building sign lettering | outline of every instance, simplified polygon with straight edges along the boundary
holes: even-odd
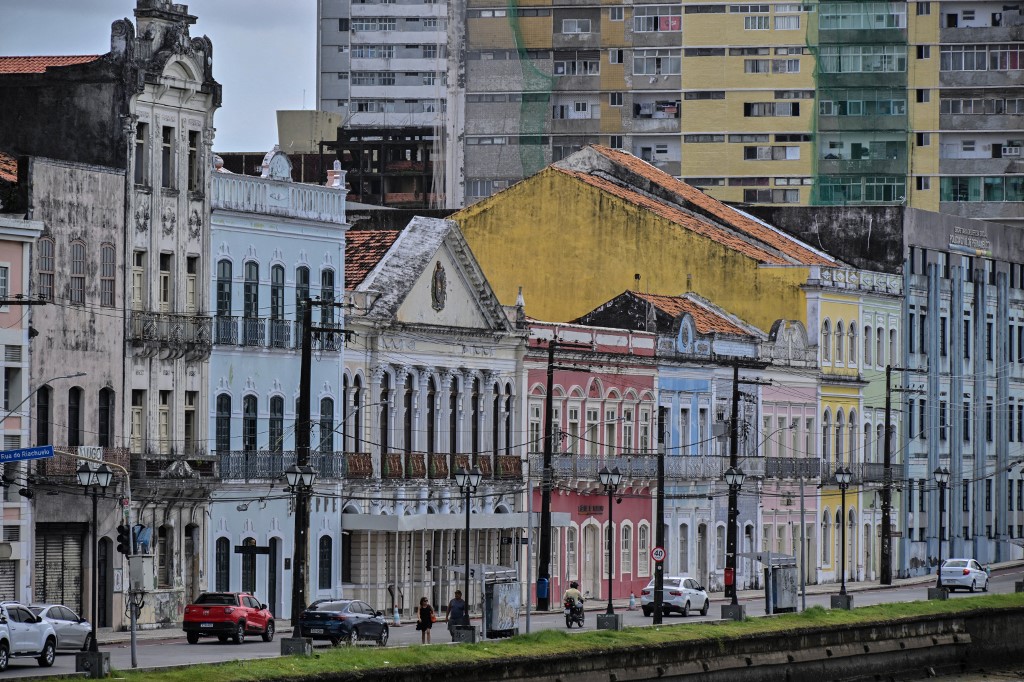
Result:
[[[983,230],[974,229],[959,227],[954,227],[953,232],[949,238],[949,246],[951,250],[978,256],[991,256],[991,251],[992,247],[991,242],[987,237],[987,233]]]
[[[583,514],[600,514],[604,513],[604,505],[578,505],[578,513]]]

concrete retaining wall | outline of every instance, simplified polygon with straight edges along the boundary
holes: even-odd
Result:
[[[481,662],[444,668],[424,667],[321,676],[317,680],[376,680],[391,682],[439,682],[462,678],[481,682],[518,680],[524,682],[619,682],[647,680],[700,680],[704,682],[805,682],[915,679],[938,673],[952,673],[1019,662],[1019,644],[1024,638],[1024,608],[976,611],[954,617],[930,616],[879,625],[808,629],[781,635],[765,634],[702,642],[684,642],[604,653],[588,653],[556,659]]]

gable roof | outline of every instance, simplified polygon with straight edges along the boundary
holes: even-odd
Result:
[[[0,151],[0,180],[13,183],[17,181],[17,162],[15,158]]]
[[[600,145],[593,144],[560,162],[554,167],[576,170],[593,177],[605,177],[611,174],[610,183],[631,187],[638,193],[643,188],[635,182],[638,177],[648,184],[652,194],[640,194],[648,199],[646,205],[659,204],[673,207],[681,213],[692,214],[694,221],[718,223],[717,230],[721,233],[732,232],[735,240],[749,243],[760,250],[774,252],[775,259],[761,262],[809,265],[834,265],[838,262],[828,255],[771,226],[709,196],[702,191],[683,182],[629,153]],[[597,155],[605,160],[604,167],[587,163],[587,155]]]
[[[681,296],[669,296],[634,292],[629,293],[652,304],[659,310],[675,318],[686,314],[690,315],[698,332],[702,334],[718,333],[745,336],[764,337],[763,333],[755,327],[743,322],[696,294],[688,293]]]
[[[381,260],[401,234],[400,230],[351,230],[346,233],[345,258],[345,290],[352,290],[362,283],[369,273]]]
[[[511,330],[511,323],[456,223],[452,220],[415,216],[402,231],[390,231],[393,236],[379,235],[377,239],[368,236],[362,252],[363,261],[356,264],[357,270],[366,270],[351,290],[372,292],[377,295],[362,317],[388,323],[394,320],[407,296],[441,249],[448,248],[461,270],[471,290],[477,293],[480,310],[490,329]],[[346,284],[349,280],[349,264],[346,260]],[[387,239],[391,241],[386,249],[380,251]],[[350,253],[346,245],[346,259]]]
[[[0,56],[0,74],[11,74],[44,73],[47,68],[69,66],[91,62],[99,59],[100,55],[70,55],[66,56]]]
[[[679,208],[657,200],[651,197],[602,177],[578,171],[552,166],[553,170],[576,178],[585,183],[609,193],[631,203],[642,207],[684,228],[713,240],[748,256],[762,263],[781,265],[790,264],[789,260],[736,235],[710,221],[703,220]]]

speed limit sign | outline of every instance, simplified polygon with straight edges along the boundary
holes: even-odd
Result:
[[[651,551],[651,557],[654,561],[659,563],[663,561],[666,555],[665,550],[661,547],[654,547]]]

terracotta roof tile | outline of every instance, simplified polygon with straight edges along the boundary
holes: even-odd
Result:
[[[7,181],[12,183],[17,181],[17,163],[15,158],[0,151],[0,180]]]
[[[401,234],[400,230],[351,230],[346,233],[345,266],[345,290],[353,290],[358,286],[381,260]]]
[[[712,309],[686,296],[668,296],[642,293],[638,292],[630,292],[631,294],[649,302],[662,311],[675,318],[685,314],[690,314],[698,331],[703,334],[718,333],[746,336],[751,336],[750,332],[736,325],[726,317],[718,313]]]
[[[762,263],[784,265],[789,263],[777,254],[762,248],[708,221],[701,220],[689,213],[617,184],[609,180],[578,171],[569,170],[558,167],[551,167],[557,172],[572,176],[586,183],[653,212],[685,229],[713,240]]]
[[[700,190],[681,181],[629,153],[595,144],[590,146],[597,152],[616,163],[680,196],[686,201],[732,228],[786,255],[802,264],[811,265],[834,265],[836,261],[821,253],[814,251],[788,235],[773,229],[745,215],[733,208],[709,196]]]
[[[14,56],[0,57],[0,74],[37,73],[44,73],[48,67],[68,66],[91,62],[99,59],[100,55],[70,55],[68,56]]]

